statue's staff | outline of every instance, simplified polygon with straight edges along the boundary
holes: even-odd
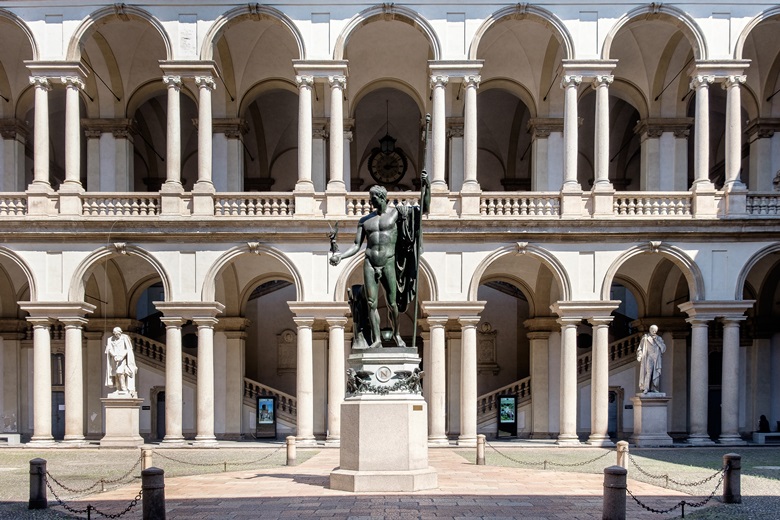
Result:
[[[426,195],[425,191],[429,189],[427,183],[421,182],[420,202],[421,206],[420,219],[415,239],[416,255],[416,260],[414,286],[414,318],[413,322],[414,326],[412,341],[412,348],[416,348],[417,329],[417,325],[419,304],[417,290],[418,292],[419,269],[422,244],[422,224],[423,204],[426,199]],[[425,126],[423,136],[424,150],[423,148],[422,172],[420,173],[427,175],[427,149],[431,120],[431,115],[426,113],[425,120]]]

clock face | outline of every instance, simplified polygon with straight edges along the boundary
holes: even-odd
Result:
[[[386,153],[382,152],[379,148],[375,148],[370,157],[368,163],[369,174],[380,184],[395,184],[401,180],[406,172],[407,168],[407,160],[403,152],[399,149]]]

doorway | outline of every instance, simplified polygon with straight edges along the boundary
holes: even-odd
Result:
[[[55,440],[63,440],[65,433],[65,414],[64,391],[53,391],[52,394],[52,435]]]

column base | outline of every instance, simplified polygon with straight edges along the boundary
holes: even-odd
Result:
[[[615,445],[608,436],[604,435],[591,435],[586,442],[588,445],[602,447],[614,447]]]
[[[72,436],[66,435],[64,438],[64,443],[70,445],[83,445],[87,443],[85,437],[83,436]]]
[[[699,446],[710,446],[715,444],[708,435],[704,434],[690,434],[686,442],[690,445]]]
[[[567,446],[574,445],[580,445],[578,436],[570,434],[560,434],[554,444]]]
[[[56,444],[54,438],[51,436],[38,436],[40,437],[33,436],[29,442],[23,446],[33,448],[40,447],[51,447]]]
[[[340,437],[332,437],[326,439],[325,444],[326,447],[340,447],[341,441]]]
[[[174,437],[165,435],[166,436],[161,443],[161,446],[173,447],[182,446],[186,444],[185,439],[181,436]]]
[[[209,447],[218,448],[219,446],[217,441],[214,436],[196,436],[194,441],[192,444],[197,447]]]
[[[718,439],[718,444],[725,445],[739,446],[748,444],[737,434],[727,434],[721,435]]]
[[[301,447],[317,447],[317,442],[314,437],[296,437],[296,446]]]
[[[449,439],[445,436],[429,436],[428,441],[428,446],[449,446]]]
[[[458,446],[469,447],[476,447],[477,443],[476,436],[459,436],[457,443]]]

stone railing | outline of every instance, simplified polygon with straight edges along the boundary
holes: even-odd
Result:
[[[160,214],[160,195],[155,193],[145,194],[107,193],[86,193],[81,195],[83,216],[120,216],[124,217],[139,216],[155,216]]]
[[[214,196],[214,206],[215,216],[220,217],[224,216],[228,217],[237,216],[290,217],[294,215],[295,211],[294,196],[290,193],[266,193],[258,194],[236,193],[220,193]]]
[[[346,216],[363,216],[369,214],[373,209],[370,203],[370,198],[369,193],[359,192],[348,193],[346,199]],[[415,193],[404,193],[400,194],[388,193],[388,205],[397,205],[402,203],[406,203],[411,205],[415,205],[419,204],[419,195]]]
[[[776,193],[752,193],[747,196],[747,204],[746,208],[749,215],[756,216],[780,216],[780,194]]]
[[[244,378],[244,404],[254,407],[257,405],[257,397],[272,396],[276,397],[276,410],[277,416],[294,425],[297,424],[297,401],[295,397],[252,380],[248,378]]]
[[[522,379],[491,392],[478,397],[477,406],[478,417],[488,419],[496,414],[499,406],[499,398],[502,396],[517,396],[517,406],[531,399],[531,378],[527,377]]]
[[[614,215],[631,217],[640,216],[662,216],[679,217],[692,216],[692,193],[682,192],[678,194],[671,194],[667,192],[618,192],[614,195],[613,202]]]
[[[135,333],[127,333],[133,344],[133,350],[137,360],[144,360],[160,368],[164,367],[166,360],[166,346],[162,343],[150,339]],[[182,362],[183,376],[189,376],[193,381],[197,376],[197,357],[182,352]]]
[[[560,196],[559,192],[549,193],[511,194],[495,192],[484,192],[480,197],[480,216],[523,216],[546,217],[560,217]]]
[[[27,199],[25,193],[8,193],[0,195],[0,216],[24,216],[27,212]]]
[[[636,350],[644,333],[639,332],[611,343],[609,346],[609,371],[613,370],[630,363],[636,361]],[[577,365],[578,383],[589,382],[592,368],[592,355],[590,351],[586,353],[578,356]]]

